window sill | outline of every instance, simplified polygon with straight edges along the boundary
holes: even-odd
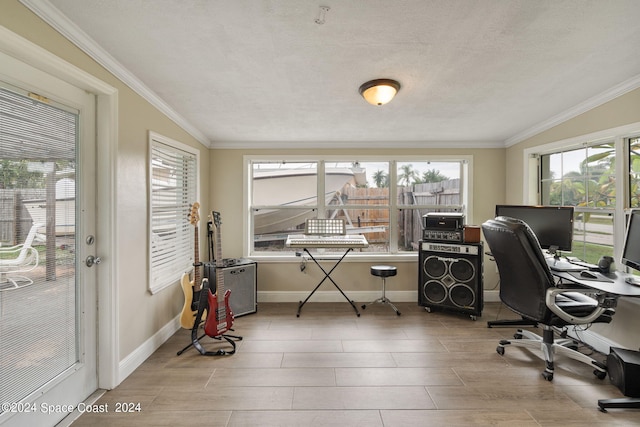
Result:
[[[344,258],[343,263],[360,262],[365,262],[369,263],[374,262],[417,262],[418,258],[418,252],[413,252],[398,254],[389,254],[365,253],[351,252]],[[260,254],[251,255],[247,258],[265,263],[286,263],[299,262],[301,256],[297,256],[292,253],[284,254],[270,254],[266,255]],[[312,254],[318,261],[325,260],[333,260],[337,261],[344,253],[331,252],[326,254],[314,253]],[[303,254],[307,257],[309,255]]]

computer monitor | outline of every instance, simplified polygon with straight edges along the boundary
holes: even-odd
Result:
[[[625,241],[622,253],[621,263],[633,269],[640,271],[640,210],[632,210],[629,216],[626,229]]]
[[[527,223],[537,237],[542,249],[547,249],[552,253],[559,251],[565,251],[570,252],[572,248],[573,232],[573,224],[574,208],[571,206],[540,206],[518,205],[496,205],[496,216],[505,216],[519,219]]]

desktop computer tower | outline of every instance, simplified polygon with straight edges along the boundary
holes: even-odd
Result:
[[[245,315],[257,312],[257,264],[254,260],[239,258],[241,259],[224,259],[222,265],[224,288],[231,290],[229,301],[229,307],[236,318]],[[204,263],[204,270],[203,277],[209,279],[211,290],[215,293],[216,285],[215,281],[216,275],[216,266],[215,262]]]
[[[610,352],[607,358],[607,368],[611,383],[618,387],[625,396],[632,397],[640,397],[640,352],[626,349],[611,347]]]
[[[475,316],[481,315],[483,307],[483,243],[463,243],[465,244],[435,242],[424,240],[420,242],[419,259],[418,303],[428,309],[442,309],[455,311],[468,314],[475,320]]]

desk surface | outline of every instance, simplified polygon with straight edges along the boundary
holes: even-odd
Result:
[[[564,280],[578,284],[582,286],[607,293],[621,296],[636,297],[640,297],[640,286],[633,285],[625,282],[625,278],[631,276],[630,274],[621,272],[613,272],[608,274],[596,273],[599,275],[610,280],[611,281],[604,281],[585,279],[576,277],[568,272],[555,271],[551,270],[552,274],[557,277]]]

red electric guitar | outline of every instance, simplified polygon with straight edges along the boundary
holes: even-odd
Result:
[[[211,337],[216,337],[223,334],[232,328],[234,316],[229,306],[230,289],[225,290],[224,285],[223,269],[224,265],[221,248],[221,226],[220,213],[213,211],[213,223],[216,229],[214,255],[216,265],[215,272],[215,296],[209,289],[208,296],[208,300],[209,314],[205,320],[204,330],[207,335]]]
[[[202,282],[200,272],[200,268],[201,264],[199,260],[199,230],[198,223],[200,219],[198,210],[200,205],[198,202],[194,202],[188,215],[190,223],[194,226],[194,262],[193,281],[189,281],[189,273],[184,273],[181,280],[181,284],[185,299],[182,312],[180,318],[180,326],[186,329],[192,329],[194,325],[198,308],[198,303],[200,299],[199,295],[202,288]],[[204,316],[206,316],[206,310]]]

